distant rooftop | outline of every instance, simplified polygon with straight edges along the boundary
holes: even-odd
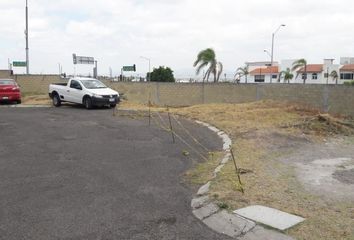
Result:
[[[348,64],[346,65],[345,65],[339,70],[343,71],[354,72],[354,64]]]
[[[277,66],[272,66],[274,67],[259,68],[255,69],[250,72],[251,75],[255,75],[268,74],[277,74],[279,71],[279,67]]]
[[[248,66],[271,66],[271,62],[269,61],[257,61],[255,62],[246,62],[245,64]],[[278,62],[273,62],[273,66],[276,65],[274,66],[278,66]]]
[[[306,64],[306,69],[307,73],[319,73],[323,71],[323,64],[308,64],[307,66]],[[304,73],[305,72],[305,68],[301,68],[298,72],[300,73]]]

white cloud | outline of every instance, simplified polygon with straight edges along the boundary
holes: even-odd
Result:
[[[305,57],[311,62],[320,62],[327,57],[354,56],[354,48],[352,41],[354,34],[351,30],[354,20],[351,16],[354,8],[354,3],[349,0],[336,1],[328,0],[269,0],[265,1],[253,0],[244,1],[224,0],[213,1],[191,0],[103,0],[99,1],[87,0],[59,0],[55,1],[29,0],[30,8],[30,55],[32,72],[56,72],[58,63],[62,64],[66,72],[73,73],[71,53],[93,56],[99,60],[99,72],[106,75],[110,66],[118,74],[122,65],[137,63],[141,75],[147,70],[147,63],[138,57],[143,55],[151,58],[153,66],[166,65],[181,73],[189,69],[188,73],[193,73],[192,65],[198,51],[211,46],[216,50],[218,59],[223,62],[226,71],[231,72],[246,61],[255,60],[268,60],[268,56],[264,54],[263,49],[270,49],[271,33],[282,23],[288,25],[276,34],[275,59]],[[24,59],[24,0],[0,0],[0,53],[0,68],[6,68],[8,58],[13,60]],[[86,73],[91,70],[91,66],[79,66],[77,70]]]

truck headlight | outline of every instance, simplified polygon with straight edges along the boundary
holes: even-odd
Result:
[[[98,98],[104,98],[102,96],[97,94],[93,94],[93,97]]]

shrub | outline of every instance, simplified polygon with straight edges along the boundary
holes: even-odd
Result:
[[[344,82],[344,85],[349,86],[354,86],[354,80],[350,81],[348,81]]]
[[[149,74],[150,74],[151,78],[150,81],[155,82],[175,82],[175,78],[174,77],[173,72],[169,67],[165,67],[161,66],[158,68],[154,68],[152,72],[151,73],[148,73],[147,78],[149,78]]]

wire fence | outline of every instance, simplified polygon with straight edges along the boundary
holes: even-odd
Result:
[[[201,159],[205,161],[209,161],[208,156],[213,155],[214,151],[209,147],[205,146],[198,138],[195,134],[192,134],[190,130],[178,119],[179,117],[171,113],[167,107],[165,115],[163,117],[164,113],[156,112],[152,112],[149,103],[149,107],[148,111],[118,111],[118,107],[113,109],[113,116],[122,116],[134,119],[148,118],[148,127],[156,127],[161,130],[167,133],[171,134],[171,141],[174,145],[177,140],[181,143],[188,148],[188,150],[194,153]],[[237,165],[235,156],[231,146],[230,146],[232,154],[231,153],[234,165],[236,177],[240,188],[240,192],[244,193],[243,185],[241,179],[241,169]],[[222,160],[220,159],[220,165]]]

